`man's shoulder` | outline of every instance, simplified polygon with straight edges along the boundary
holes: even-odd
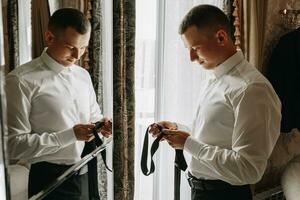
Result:
[[[8,72],[7,77],[14,76],[20,78],[25,76],[36,71],[42,65],[42,61],[41,61],[40,57],[37,58],[32,60],[26,63],[19,66],[13,70],[9,73]]]
[[[84,68],[78,65],[74,64],[73,66],[74,70],[75,70],[82,73],[89,74],[87,70]]]
[[[90,75],[88,71],[84,68],[80,66],[74,64],[72,67],[73,67],[73,70],[76,75],[76,77],[79,77],[77,78],[81,77],[85,79],[88,78],[86,79],[90,79]]]
[[[236,68],[236,70],[234,74],[233,72],[233,76],[237,77],[242,82],[246,85],[249,85],[257,83],[269,83],[269,82],[261,72],[251,64],[248,61],[244,60],[242,64]]]
[[[228,81],[227,81],[229,85],[228,87],[228,91],[231,95],[236,96],[236,94],[239,94],[246,90],[250,89],[251,88],[261,87],[266,88],[272,88],[271,84],[270,83],[261,72],[252,65],[246,61],[244,61],[241,65],[236,67],[236,68],[230,75]]]

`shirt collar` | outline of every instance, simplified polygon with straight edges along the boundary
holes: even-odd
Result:
[[[216,78],[218,78],[227,73],[234,67],[238,65],[244,58],[243,54],[239,49],[238,51],[222,63],[219,65],[214,69],[213,70],[213,74],[214,74]]]
[[[59,73],[63,71],[70,71],[71,69],[71,67],[66,67],[60,64],[51,57],[50,57],[48,53],[46,52],[47,48],[45,48],[42,53],[40,57],[45,64],[52,70],[57,73]]]

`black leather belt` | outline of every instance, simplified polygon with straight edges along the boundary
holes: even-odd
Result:
[[[236,187],[240,187],[239,186],[235,186],[223,181],[219,180],[209,180],[199,179],[191,175],[189,171],[188,173],[188,182],[190,186],[192,189],[203,190],[222,190]]]

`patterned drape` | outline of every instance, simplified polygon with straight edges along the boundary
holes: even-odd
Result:
[[[89,56],[88,63],[88,70],[90,73],[93,83],[97,98],[98,103],[102,111],[103,111],[103,70],[103,55],[102,26],[102,10],[103,0],[89,0],[88,4],[91,4],[86,8],[90,8],[90,10],[87,10],[90,15],[90,17],[92,28],[90,42],[88,52],[88,58]],[[105,166],[101,156],[100,157],[100,153],[97,159],[98,161],[98,185],[100,197],[101,200],[107,200],[107,175]]]
[[[103,4],[103,0],[97,1],[93,0],[95,1],[92,1],[92,10],[90,11],[91,15],[91,21],[92,27],[90,43],[88,53],[89,51],[89,71],[91,75],[93,82],[98,101],[102,110],[103,106],[103,91],[102,84],[103,86],[102,79],[103,64],[102,62],[103,52],[102,45],[103,47],[102,34],[102,14],[101,9]]]
[[[8,67],[9,65],[9,72],[18,66],[19,66],[19,46],[18,37],[19,39],[18,32],[18,1],[16,0],[11,0],[7,1],[7,23],[8,35],[9,55],[9,59],[7,65]]]
[[[134,75],[135,38],[135,0],[114,0],[113,3],[113,100],[114,98],[113,107],[113,119],[114,149],[113,157],[114,175],[114,199],[130,200],[134,198],[134,128],[135,114]]]
[[[46,32],[48,24],[50,14],[48,0],[32,0],[32,51],[32,58],[35,58],[40,56],[43,50],[46,46],[44,39],[44,33]]]
[[[241,14],[240,7],[240,1],[238,0],[234,0],[233,3],[234,11],[232,15],[235,19],[234,20],[233,26],[234,24],[234,30],[235,44],[237,48],[237,49],[241,49],[241,33],[240,24],[241,26],[240,21],[240,12]]]

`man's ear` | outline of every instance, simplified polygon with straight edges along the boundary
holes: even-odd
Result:
[[[224,45],[227,44],[228,40],[228,35],[226,31],[222,29],[218,30],[216,34],[218,43],[222,46],[226,46]]]
[[[44,38],[45,36],[45,41],[47,46],[51,45],[53,42],[55,37],[54,37],[53,33],[49,32],[51,31],[47,31],[46,30],[45,34]]]

